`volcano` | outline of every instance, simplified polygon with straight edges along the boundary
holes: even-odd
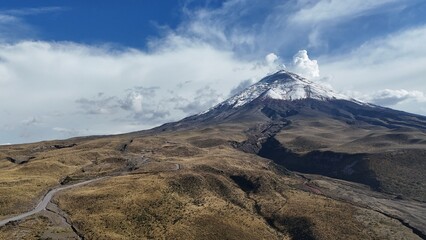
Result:
[[[204,112],[184,119],[176,123],[167,124],[161,127],[178,126],[186,125],[191,126],[203,124],[211,124],[217,122],[224,122],[248,120],[248,121],[259,120],[275,121],[281,119],[301,117],[311,118],[316,116],[322,118],[326,117],[345,122],[350,125],[354,125],[363,126],[367,125],[384,127],[390,129],[396,129],[406,127],[421,130],[426,130],[426,117],[395,110],[360,101],[335,92],[327,86],[319,84],[301,77],[293,73],[283,70],[264,78],[255,84],[223,102]]]
[[[426,169],[426,133],[426,117],[392,109],[360,101],[335,92],[327,86],[308,80],[288,71],[282,70],[263,79],[205,112],[184,119],[178,122],[166,124],[156,129],[161,131],[197,128],[227,123],[236,125],[251,126],[250,131],[246,131],[249,141],[234,144],[246,151],[271,159],[290,170],[316,174],[363,183],[377,190],[426,201],[426,188],[422,185],[413,189],[417,182],[426,180],[424,174],[412,174],[419,169]],[[404,172],[394,166],[404,167]]]

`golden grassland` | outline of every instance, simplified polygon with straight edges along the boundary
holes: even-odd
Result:
[[[99,176],[109,176],[99,181],[58,193],[53,200],[69,217],[76,230],[87,239],[372,239],[417,239],[411,230],[394,220],[376,212],[306,191],[301,188],[304,180],[277,167],[268,160],[233,149],[227,141],[243,141],[245,137],[241,127],[223,125],[216,128],[146,135],[134,134],[101,138],[72,140],[76,146],[59,149],[41,148],[39,146],[51,146],[50,142],[28,145],[0,147],[0,158],[23,155],[36,157],[27,163],[17,165],[5,160],[0,161],[0,218],[30,209],[47,190],[57,185],[68,176],[69,181],[93,178]],[[26,220],[0,228],[0,239],[40,239],[49,224],[40,214]],[[129,169],[128,165],[138,158],[142,159],[136,169]],[[123,143],[128,144],[123,151]]]

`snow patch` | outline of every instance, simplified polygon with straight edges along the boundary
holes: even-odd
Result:
[[[313,82],[288,71],[284,70],[280,70],[274,74],[268,76],[225,101],[206,111],[199,114],[204,114],[212,110],[225,106],[235,108],[241,107],[259,98],[263,99],[270,99],[290,101],[305,99],[314,99],[323,101],[340,99],[354,102],[358,104],[365,104],[359,101],[342,94],[336,93],[329,87],[316,82]]]
[[[249,87],[244,91],[232,97],[223,103],[223,104],[235,107],[240,107],[256,99],[261,95],[267,98],[281,100],[297,100],[309,98],[326,101],[324,100],[341,99],[350,100],[350,98],[344,95],[336,93],[331,89],[329,87],[318,84],[298,76],[298,75],[282,70],[261,80],[257,83]]]
[[[270,91],[269,89],[265,95],[268,98],[274,99],[283,100],[282,98],[283,94],[281,93],[277,93],[276,90],[270,89]]]

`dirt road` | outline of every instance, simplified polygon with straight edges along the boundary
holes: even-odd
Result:
[[[38,204],[33,210],[26,212],[16,216],[5,219],[0,221],[0,227],[5,225],[10,222],[17,221],[21,220],[25,218],[45,210],[48,204],[51,200],[54,195],[58,192],[64,190],[80,186],[91,183],[92,182],[98,181],[105,178],[106,177],[102,177],[102,178],[93,179],[71,185],[56,188],[49,191]]]

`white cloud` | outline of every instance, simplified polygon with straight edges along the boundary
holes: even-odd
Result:
[[[414,90],[412,91],[408,91],[403,89],[397,90],[385,89],[374,93],[371,97],[371,102],[384,106],[393,106],[400,103],[405,101],[409,101],[426,102],[426,97],[423,92]]]
[[[35,8],[28,8],[12,9],[0,11],[0,14],[2,14],[10,16],[16,16],[35,15],[48,13],[62,11],[66,10],[65,8],[61,7],[39,7]]]
[[[86,114],[110,114],[115,112],[117,111],[115,111],[118,106],[116,102],[117,101],[116,97],[110,97],[106,96],[105,97],[103,93],[98,93],[97,96],[91,99],[86,98],[82,98],[78,99],[75,101]]]
[[[67,9],[59,7],[41,7],[39,8],[32,8],[10,9],[0,9],[0,42],[9,42],[9,43],[17,41],[24,39],[33,39],[37,35],[37,31],[35,27],[23,20],[23,16],[43,14],[54,12],[62,11]]]
[[[337,89],[341,91],[348,90],[354,92],[359,92],[363,95],[364,100],[371,101],[383,105],[391,106],[397,109],[416,113],[426,115],[426,111],[422,107],[426,90],[425,78],[426,74],[426,44],[426,26],[421,26],[408,29],[366,42],[365,44],[347,54],[335,56],[320,56],[322,76],[331,76],[329,82]],[[400,89],[398,90],[382,90],[384,89]],[[413,89],[411,90],[401,90],[403,89]]]
[[[239,93],[245,89],[253,84],[254,84],[255,81],[252,79],[248,79],[241,81],[239,84],[230,91],[229,97],[233,96]]]
[[[344,92],[346,95],[359,100],[383,106],[401,109],[407,108],[404,110],[421,113],[425,110],[420,109],[414,110],[413,106],[423,105],[426,101],[426,95],[421,91],[414,90],[396,89],[384,89],[370,92],[350,91],[346,91]]]
[[[317,78],[320,76],[319,67],[317,60],[312,60],[310,59],[306,50],[300,50],[299,52],[294,55],[292,65],[289,66],[290,71],[292,71],[308,79]]]
[[[331,84],[339,89],[353,90],[363,92],[370,92],[382,90],[383,88],[406,89],[415,89],[419,91],[426,92],[425,78],[426,74],[426,44],[426,26],[422,26],[409,29],[367,42],[358,48],[346,54],[335,56],[324,56],[320,57],[322,75],[328,76],[332,76]]]
[[[311,24],[323,22],[328,21],[335,21],[344,19],[346,20],[368,14],[370,10],[379,8],[384,9],[384,5],[392,3],[400,2],[404,2],[406,1],[394,0],[376,0],[372,1],[364,0],[321,0],[317,1],[313,4],[311,1],[299,0],[299,4],[303,6],[300,10],[295,13],[290,17],[290,21],[292,22],[304,24]]]
[[[60,127],[54,127],[53,130],[54,131],[58,132],[62,134],[62,137],[69,137],[81,135],[83,134],[82,132],[75,129],[71,129]]]
[[[265,64],[268,66],[270,74],[271,73],[273,73],[277,71],[285,68],[285,66],[281,61],[278,56],[274,53],[270,53],[265,56]]]
[[[215,8],[185,9],[185,20],[176,31],[177,34],[200,40],[218,48],[235,51],[241,56],[252,58],[258,58],[271,50],[283,56],[294,50],[308,47],[325,53],[330,47],[334,47],[335,41],[332,46],[329,39],[336,38],[342,38],[343,25],[349,23],[356,18],[374,16],[391,12],[398,13],[407,7],[419,2],[419,0],[379,0],[375,1],[365,0],[292,0],[288,1],[276,0],[265,1],[259,0],[228,0],[222,2],[221,7]],[[368,31],[357,35],[356,37],[374,36],[377,31]],[[368,26],[372,26],[378,22],[368,22]],[[332,30],[338,30],[335,34]]]
[[[278,59],[278,56],[274,53],[268,53],[270,54],[266,55],[265,59],[268,65],[270,65],[275,64]]]
[[[0,42],[8,42],[15,41],[19,39],[31,37],[35,35],[35,33],[34,29],[24,22],[19,18],[12,15],[5,14],[1,12],[0,13]]]
[[[186,113],[190,115],[199,113],[204,111],[208,109],[214,105],[224,100],[224,98],[222,94],[216,90],[208,86],[205,87],[197,90],[194,99],[190,99],[192,100],[182,98],[180,99],[174,98],[173,101],[176,101],[176,107]]]
[[[180,37],[170,39],[158,45],[149,53],[132,49],[112,50],[106,46],[101,47],[62,42],[23,41],[15,44],[0,44],[0,71],[2,78],[0,82],[0,111],[8,113],[7,117],[0,118],[0,126],[12,126],[6,135],[0,136],[0,141],[7,142],[31,141],[69,136],[76,134],[97,134],[116,133],[144,129],[166,122],[180,119],[190,114],[205,110],[225,98],[232,89],[242,81],[248,79],[259,79],[270,71],[268,64],[237,59],[232,52],[216,49],[208,45]],[[25,133],[21,133],[17,126],[24,118],[29,124],[34,116],[38,116],[43,120],[42,124],[30,124],[26,126]],[[52,130],[49,126],[62,126]],[[180,99],[179,105],[172,99]]]
[[[39,124],[41,123],[41,120],[39,118],[35,117],[30,117],[32,118],[26,119],[20,122],[24,125],[28,125],[27,126]]]
[[[141,112],[143,108],[142,105],[143,97],[140,93],[136,92],[130,92],[122,102],[122,104],[121,106],[123,109],[130,110],[134,111],[136,113],[140,113]]]

